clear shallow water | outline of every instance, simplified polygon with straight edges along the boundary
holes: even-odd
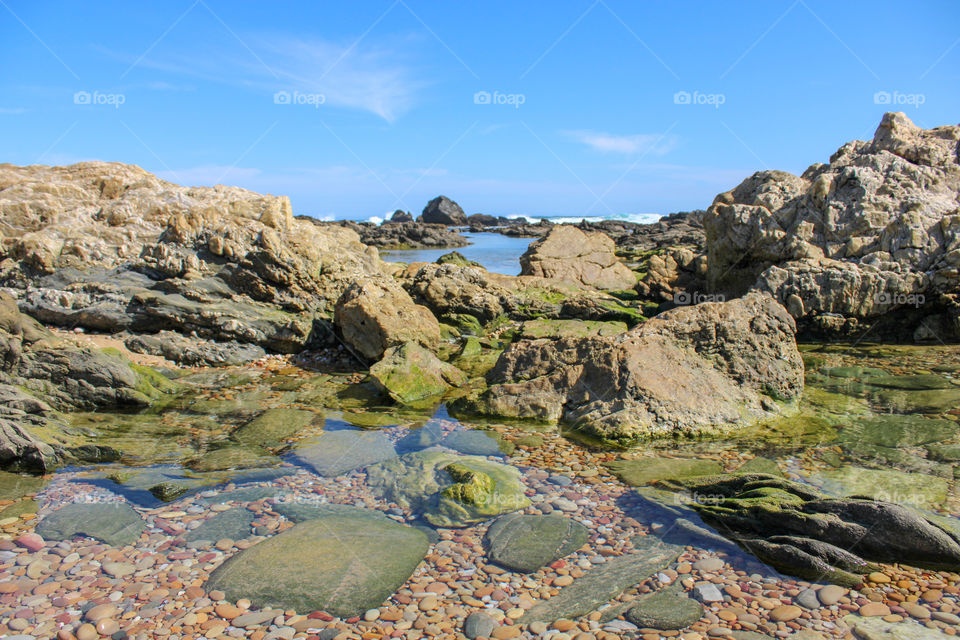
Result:
[[[476,233],[464,232],[463,235],[473,242],[470,246],[454,249],[422,249],[397,251],[387,250],[380,251],[384,261],[405,263],[420,262],[434,262],[441,256],[452,251],[458,251],[468,259],[478,262],[491,272],[509,275],[519,275],[520,271],[519,258],[527,249],[533,239],[508,237],[497,233],[487,232]]]

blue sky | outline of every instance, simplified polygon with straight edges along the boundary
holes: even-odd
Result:
[[[442,192],[459,201],[469,213],[548,215],[602,215],[683,210],[704,206],[756,169],[773,168],[796,172],[827,157],[846,140],[870,137],[885,110],[902,110],[924,127],[958,123],[960,116],[960,3],[790,0],[727,2],[646,1],[442,2],[411,0],[356,2],[229,2],[217,0],[170,0],[152,3],[0,0],[0,34],[4,61],[0,78],[0,162],[62,164],[91,159],[132,162],[175,182],[192,185],[229,184],[292,197],[295,213],[362,219],[398,208],[419,211],[428,199]]]

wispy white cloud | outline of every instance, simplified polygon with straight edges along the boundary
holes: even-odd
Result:
[[[665,136],[658,134],[632,134],[628,135],[616,134],[586,130],[578,130],[574,131],[564,131],[565,135],[597,151],[632,155],[639,154],[651,154],[657,156],[663,155],[675,148],[677,142],[674,136]]]
[[[417,92],[428,84],[414,73],[415,65],[409,62],[410,40],[381,40],[376,43],[356,42],[346,44],[317,39],[302,39],[283,34],[245,36],[244,41],[258,54],[255,58],[247,53],[210,46],[188,52],[163,52],[160,47],[135,65],[140,68],[237,86],[263,93],[265,100],[270,100],[277,91],[284,91],[323,96],[323,106],[355,109],[372,113],[391,123],[415,105]],[[152,89],[169,90],[179,87],[175,82],[154,81]],[[107,52],[116,57],[122,59],[129,57],[115,52]]]

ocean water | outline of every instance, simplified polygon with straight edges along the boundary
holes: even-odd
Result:
[[[382,250],[381,255],[385,261],[409,263],[414,262],[434,262],[442,255],[454,250],[458,251],[466,257],[481,264],[490,272],[508,275],[519,275],[520,271],[519,258],[536,238],[514,238],[491,232],[472,233],[468,232],[460,232],[474,244],[458,249],[448,249]],[[596,222],[607,220],[614,220],[647,224],[655,222],[661,218],[661,214],[642,213],[638,214],[621,214],[606,216],[573,216],[541,217],[525,216],[532,224],[545,219],[557,224],[569,224],[583,221]],[[367,221],[378,223],[383,220],[375,215]],[[514,219],[521,216],[506,216]]]
[[[385,261],[409,263],[416,262],[434,262],[441,256],[454,250],[459,252],[469,259],[480,263],[490,272],[508,275],[519,275],[520,271],[519,257],[523,254],[534,239],[509,237],[493,232],[484,232],[478,233],[464,232],[460,234],[466,237],[473,243],[469,246],[455,249],[381,250],[381,256]]]

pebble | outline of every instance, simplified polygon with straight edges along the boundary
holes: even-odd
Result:
[[[888,606],[879,602],[870,602],[860,607],[859,612],[860,616],[868,617],[885,616],[891,613]]]
[[[811,610],[820,608],[821,602],[816,591],[812,589],[806,589],[794,597],[794,602],[807,609]]]
[[[801,616],[803,612],[801,608],[794,605],[781,605],[769,611],[769,618],[777,622],[785,622],[793,620]]]
[[[723,595],[716,584],[710,583],[697,583],[694,587],[693,592],[695,598],[704,603],[723,602]]]
[[[847,594],[847,589],[836,585],[828,585],[821,588],[817,593],[818,599],[823,605],[830,606],[835,604],[843,597]]]

